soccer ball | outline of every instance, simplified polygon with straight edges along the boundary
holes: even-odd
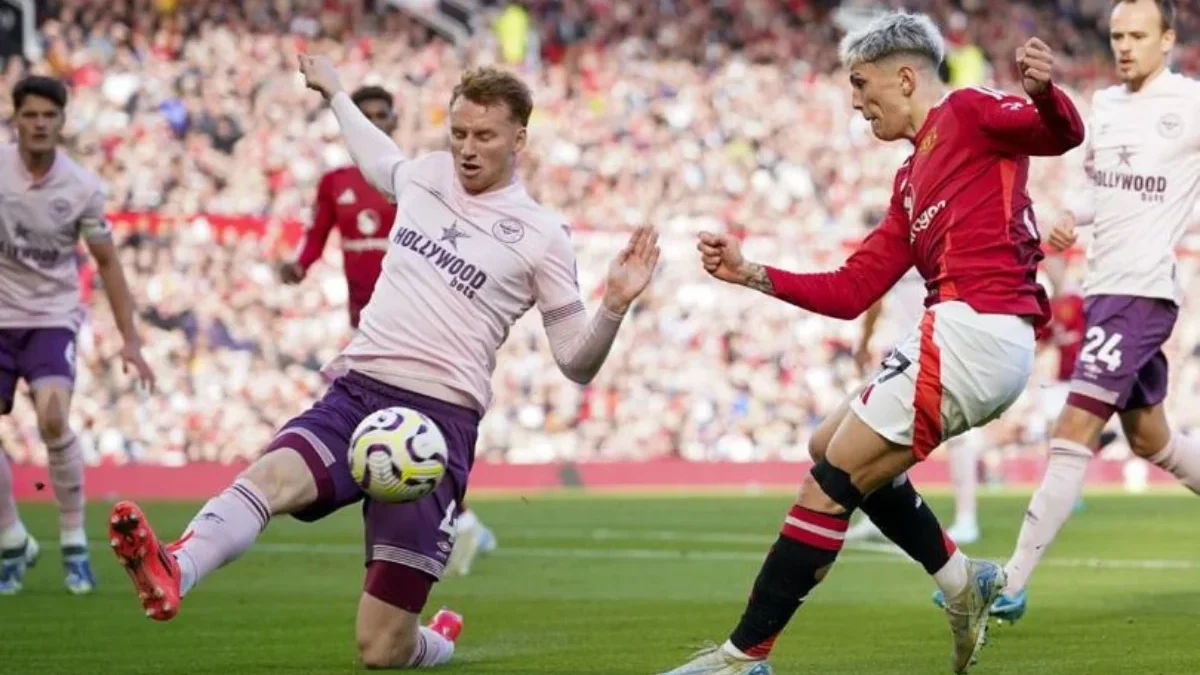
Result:
[[[373,499],[384,502],[397,503],[415,501],[434,491],[446,473],[448,460],[447,444],[438,426],[425,415],[413,409],[402,407],[392,407],[377,411],[364,419],[353,433],[348,452],[351,475],[360,488]]]

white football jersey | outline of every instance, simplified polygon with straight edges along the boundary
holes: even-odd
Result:
[[[99,178],[73,161],[60,149],[48,174],[36,180],[24,167],[16,143],[0,146],[0,328],[62,327],[77,330],[83,318],[76,251],[81,238],[90,240],[107,239],[112,233],[104,214],[106,193]]]
[[[1200,82],[1166,71],[1133,93],[1123,85],[1106,88],[1094,94],[1086,144],[1087,164],[1091,186],[1071,204],[1078,225],[1093,225],[1084,289],[1085,295],[1114,294],[1171,299],[1178,303],[1182,298],[1175,249],[1188,225],[1194,221],[1197,199],[1200,194]]]
[[[402,388],[429,391],[412,383],[425,383],[462,394],[480,411],[486,410],[491,400],[491,379],[498,351],[514,323],[536,304],[547,326],[585,312],[578,287],[575,258],[565,218],[535,202],[518,181],[496,191],[471,196],[461,187],[449,152],[436,152],[398,163],[391,172],[392,186],[377,186],[396,198],[397,210],[377,285],[361,316],[359,329],[347,347],[326,369],[331,375],[353,369]]]

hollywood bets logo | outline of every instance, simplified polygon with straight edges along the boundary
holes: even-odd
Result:
[[[1132,160],[1135,153],[1123,145],[1118,151],[1118,165],[1116,170],[1094,170],[1090,176],[1097,187],[1106,188],[1139,193],[1143,202],[1160,203],[1164,202],[1168,184],[1167,177],[1137,174],[1133,172]],[[1130,171],[1122,171],[1122,167],[1130,169]]]
[[[477,292],[489,281],[486,272],[467,262],[457,254],[459,240],[470,238],[470,235],[458,228],[455,222],[448,228],[442,228],[442,235],[436,242],[423,234],[404,226],[396,230],[392,237],[394,243],[427,259],[436,267],[448,274],[450,287],[469,299],[474,299]]]

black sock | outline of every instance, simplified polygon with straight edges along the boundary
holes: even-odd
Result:
[[[880,531],[911,557],[922,565],[929,574],[934,574],[944,566],[957,548],[945,534],[937,518],[906,477],[900,485],[889,483],[865,498],[861,505],[862,512],[871,518]]]
[[[755,583],[745,611],[730,638],[733,645],[748,656],[765,660],[776,639],[809,593],[819,582],[840,551],[851,514],[832,515],[820,513],[794,505],[789,512],[779,537],[768,553]]]

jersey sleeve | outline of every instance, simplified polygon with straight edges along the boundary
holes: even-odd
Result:
[[[368,120],[345,92],[336,95],[331,102],[331,108],[338,122],[348,149],[355,163],[369,183],[387,197],[394,200],[400,184],[407,180],[407,175],[401,169],[410,163],[393,139]]]
[[[900,198],[900,190],[896,189],[884,220],[864,240],[839,269],[831,272],[798,274],[771,267],[766,268],[776,297],[809,311],[839,319],[855,319],[881,299],[914,264],[907,235],[908,218]]]
[[[540,263],[535,271],[534,287],[536,304],[547,328],[585,311],[578,282],[576,258],[571,243],[568,226],[564,225],[550,234],[550,240]]]
[[[313,220],[304,233],[297,256],[296,263],[306,270],[321,257],[329,236],[336,224],[336,199],[334,195],[334,174],[328,173],[319,181],[313,213]]]
[[[1054,156],[1061,155],[1083,143],[1086,128],[1077,109],[1068,95],[1055,85],[1051,85],[1046,93],[1030,100],[981,87],[970,87],[950,99],[961,113],[969,119],[976,121],[993,149],[1006,154],[1033,156]]]
[[[107,194],[103,189],[98,188],[91,195],[77,221],[76,225],[79,237],[88,241],[94,241],[112,238],[112,227],[106,216],[106,208]]]

